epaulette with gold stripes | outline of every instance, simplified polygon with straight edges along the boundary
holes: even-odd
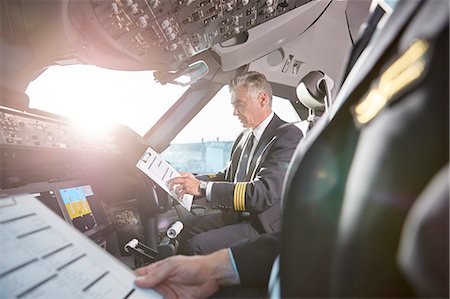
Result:
[[[416,81],[423,73],[426,67],[426,55],[429,45],[427,41],[423,40],[417,40],[382,74],[377,85],[369,91],[367,95],[355,106],[351,110],[357,125],[361,126],[366,124],[372,120],[398,93]]]

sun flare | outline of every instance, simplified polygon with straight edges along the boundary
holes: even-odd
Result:
[[[127,125],[139,134],[143,135],[157,120],[178,98],[186,88],[173,85],[161,85],[154,81],[152,71],[120,71],[104,69],[95,66],[77,65],[70,66],[53,66],[49,68],[28,86],[27,93],[30,98],[30,107],[61,115],[69,118],[81,126],[94,131],[103,131],[112,125],[118,123]]]

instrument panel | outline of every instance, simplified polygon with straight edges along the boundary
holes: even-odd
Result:
[[[64,150],[76,150],[115,153],[120,153],[120,149],[114,141],[112,137],[107,135],[94,136],[85,129],[78,129],[72,125],[52,119],[48,119],[34,115],[28,115],[7,110],[0,110],[0,145],[11,145],[29,148],[53,149]]]
[[[227,1],[219,0],[172,0],[168,1],[152,0],[92,0],[91,4],[97,20],[112,39],[137,57],[143,57],[147,56],[152,60],[158,57],[167,64],[175,64],[208,49],[215,44],[223,42],[244,33],[254,27],[307,3],[312,0],[268,0],[264,1],[236,0]]]
[[[89,128],[83,128],[62,120],[49,118],[37,115],[5,108],[0,108],[0,165],[2,172],[0,179],[0,188],[8,188],[38,181],[54,181],[82,171],[94,170],[98,167],[121,167],[125,170],[127,166],[123,166],[123,151],[119,144],[118,137],[114,135],[114,131],[93,134]]]

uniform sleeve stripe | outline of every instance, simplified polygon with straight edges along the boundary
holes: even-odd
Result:
[[[246,184],[244,183],[242,183],[240,193],[240,199],[239,197],[240,203],[240,207],[241,211],[244,211],[245,209],[245,204],[244,200],[245,192],[245,188]]]
[[[242,189],[241,193],[242,191],[241,200],[241,210],[244,211],[245,211],[245,192],[247,184],[248,183],[242,183]]]
[[[238,210],[237,204],[237,200],[238,184],[235,185],[234,194],[233,201],[234,209],[237,210]]]
[[[238,201],[238,203],[239,211],[243,211],[242,200],[243,183],[239,183]]]
[[[242,182],[238,182],[240,183],[236,183],[235,187],[234,194],[233,202],[235,210],[240,211],[245,211],[245,195],[246,183]]]

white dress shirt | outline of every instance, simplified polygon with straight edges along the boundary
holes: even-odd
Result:
[[[252,159],[252,157],[257,146],[263,134],[270,122],[273,118],[275,113],[271,112],[257,127],[252,130],[252,134],[254,135],[255,139],[248,161],[250,162]],[[211,201],[211,193],[214,182],[207,182],[206,195],[206,197],[207,201]],[[246,170],[247,173],[251,163],[248,163]]]

